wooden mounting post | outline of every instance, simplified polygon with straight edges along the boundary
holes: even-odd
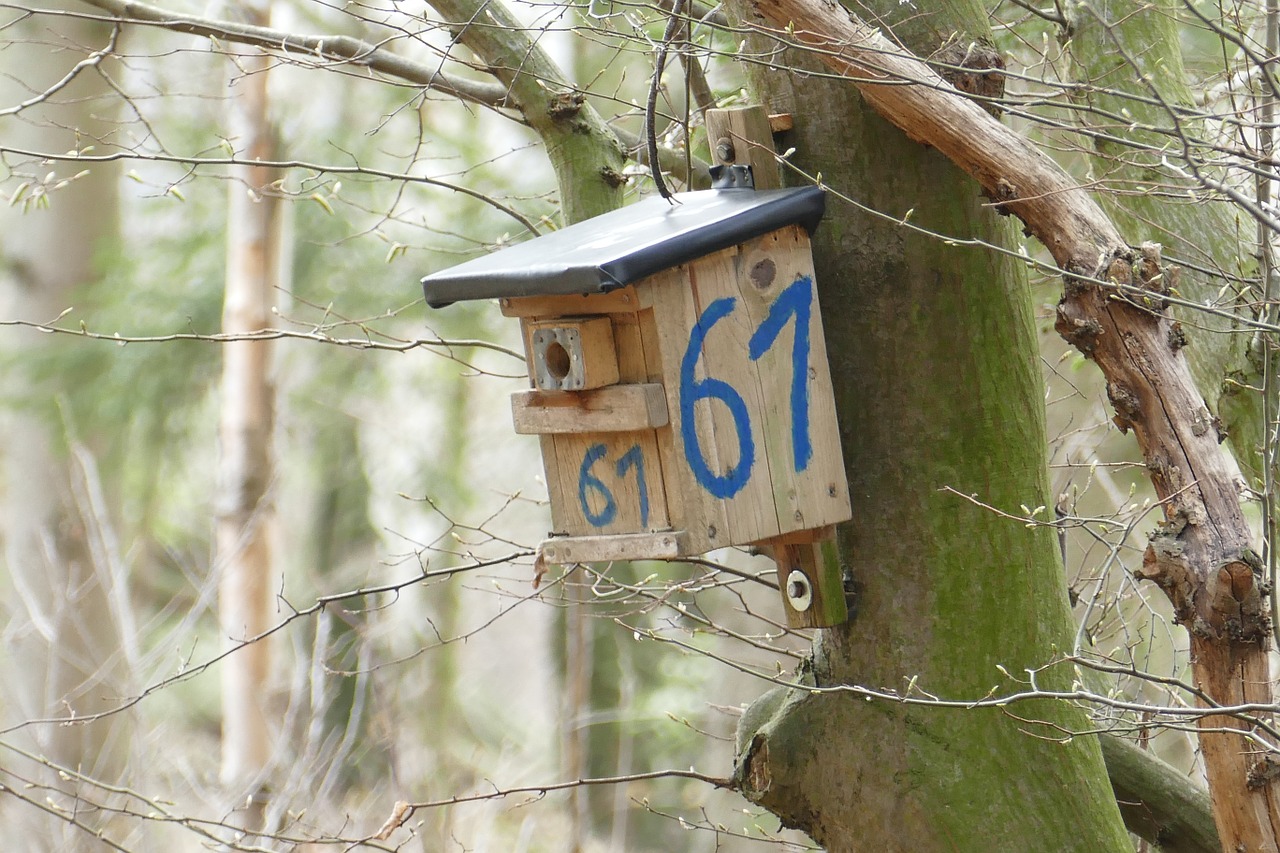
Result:
[[[825,628],[843,624],[848,616],[834,527],[805,532],[809,536],[790,536],[758,543],[760,549],[771,557],[777,566],[778,581],[788,626],[792,628]]]
[[[777,566],[778,581],[788,626],[794,628],[823,628],[843,624],[848,617],[834,528],[827,527],[758,542],[757,547],[772,558]],[[730,109],[713,109],[706,112],[706,125],[713,159],[720,165],[750,164],[757,191],[782,187],[781,176],[774,146],[770,118],[764,106],[755,105]]]
[[[779,189],[782,184],[773,141],[769,116],[763,106],[755,105],[728,109],[712,109],[707,111],[705,118],[710,149],[716,165],[751,165],[756,190]]]

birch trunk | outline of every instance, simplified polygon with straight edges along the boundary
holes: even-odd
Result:
[[[274,391],[271,368],[272,344],[266,341],[240,341],[224,344],[219,435],[221,449],[215,538],[216,566],[219,573],[219,612],[224,641],[234,647],[263,633],[271,624],[271,595],[278,584],[271,554],[273,457],[272,450]],[[232,168],[229,192],[227,272],[222,330],[226,335],[245,334],[272,326],[279,249],[275,202],[271,197],[272,170],[246,164]],[[240,648],[222,664],[223,716],[221,781],[238,803],[248,803],[242,826],[262,829],[272,750],[269,698],[270,646],[264,639]],[[267,81],[268,58],[248,55],[239,61],[243,74],[236,80],[230,102],[232,141],[241,159],[273,160],[274,142],[270,123]],[[265,24],[266,12],[250,13]]]

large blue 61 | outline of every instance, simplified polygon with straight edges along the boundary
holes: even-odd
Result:
[[[686,460],[698,483],[717,498],[731,498],[745,487],[750,479],[755,458],[755,444],[748,408],[740,393],[727,382],[712,378],[696,379],[695,370],[707,336],[715,325],[734,311],[737,305],[737,297],[723,297],[710,303],[699,317],[692,331],[681,365],[679,384],[680,426]],[[808,276],[799,278],[781,292],[770,306],[768,313],[748,341],[748,357],[755,362],[771,349],[788,320],[795,318],[795,325],[791,355],[792,377],[790,392],[791,428],[794,471],[806,470],[812,456],[809,417],[809,393],[810,323],[813,299],[813,280]],[[739,450],[737,463],[724,473],[713,472],[707,462],[695,428],[695,405],[699,400],[714,400],[724,403],[732,416]]]

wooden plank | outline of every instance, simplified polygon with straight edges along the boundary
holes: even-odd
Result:
[[[627,286],[604,293],[583,295],[519,297],[502,298],[498,301],[503,315],[511,317],[557,317],[580,316],[619,313],[635,313],[638,303],[634,287]]]
[[[574,392],[544,392],[533,389],[513,392],[511,398],[513,420],[516,434],[583,433],[599,433],[633,431],[663,426],[669,423],[665,393],[662,385],[653,382],[629,385],[615,385],[590,391]]]
[[[650,532],[670,528],[660,468],[658,447],[653,429],[631,432],[580,434],[555,434],[550,437],[554,446],[555,464],[557,479],[558,504],[553,507],[557,531],[576,536]]]
[[[702,486],[724,502],[732,544],[743,544],[777,536],[781,530],[775,508],[768,461],[762,441],[762,416],[772,404],[776,389],[761,386],[758,366],[748,358],[748,346],[755,327],[748,313],[742,310],[737,268],[738,250],[732,249],[706,256],[691,264],[691,277],[695,301],[700,309],[702,345],[694,384],[695,408],[709,410],[714,431],[709,440],[700,442],[697,451],[706,455],[709,469],[698,478]],[[716,446],[716,461],[711,461],[709,441]]]
[[[759,433],[768,468],[780,533],[823,527],[851,519],[851,509],[808,236],[802,228],[792,225],[746,243],[738,259],[737,291],[757,347],[753,361],[765,403],[759,411]],[[803,331],[797,324],[807,318]]]
[[[642,313],[642,335],[656,340],[667,398],[670,425],[660,430],[663,468],[669,504],[673,513],[674,525],[686,531],[688,554],[699,554],[732,544],[726,505],[699,485],[687,461],[690,452],[700,452],[712,470],[719,470],[712,413],[708,405],[694,406],[692,423],[685,424],[680,410],[679,389],[683,361],[699,310],[688,278],[689,268],[683,265],[650,277],[639,285],[641,303],[652,308],[652,327],[645,332],[647,321]],[[699,358],[694,371],[694,378],[705,378],[705,366]],[[697,440],[698,450],[687,449],[686,440]]]
[[[708,138],[713,156],[718,165],[746,164],[751,166],[755,188],[759,190],[781,188],[780,172],[773,146],[769,115],[762,105],[707,110],[705,116]]]
[[[562,475],[553,435],[542,435],[539,440],[544,472],[544,478],[550,506],[553,534],[568,534],[568,527],[572,522],[571,510],[574,505],[570,502],[577,499],[564,489],[565,479]]]
[[[609,562],[619,560],[676,559],[685,553],[680,544],[684,532],[668,530],[652,533],[604,536],[556,537],[544,541],[539,547],[539,551],[546,562],[563,565],[577,563]]]
[[[777,539],[756,544],[773,559],[777,567],[778,579],[787,625],[792,628],[827,628],[842,624],[849,619],[836,540],[832,537],[807,544],[796,544]]]
[[[677,451],[676,440],[679,430],[670,423],[670,405],[667,405],[668,424],[655,430],[660,468],[662,473],[668,513],[674,527],[686,530],[683,546],[691,549],[686,554],[700,554],[714,547],[706,537],[707,525],[698,495],[690,492],[692,481],[690,472]],[[638,325],[645,361],[645,369],[650,381],[662,383],[665,391],[666,386],[676,381],[676,373],[664,376],[660,342],[653,309],[640,312]],[[645,283],[641,283],[638,290],[643,300],[647,291]]]
[[[620,376],[623,382],[658,385],[656,406],[660,407],[662,414],[662,424],[655,423],[652,427],[660,427],[670,423],[661,374],[652,378],[649,369],[638,313],[617,313],[609,316],[613,324]],[[672,526],[665,467],[662,462],[663,453],[657,429],[651,429],[644,440],[643,458],[649,495],[649,531]],[[632,302],[639,301],[632,287]]]

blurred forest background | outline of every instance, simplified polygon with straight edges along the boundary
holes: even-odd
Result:
[[[536,439],[511,432],[507,395],[526,384],[516,325],[487,303],[426,310],[418,277],[558,225],[562,200],[538,134],[472,98],[300,46],[264,51],[189,25],[121,25],[138,7],[0,5],[0,324],[5,639],[0,810],[8,847],[27,850],[366,849],[502,851],[811,849],[812,842],[708,779],[730,774],[734,726],[745,705],[798,665],[809,641],[785,629],[768,559],[721,551],[700,562],[555,569],[535,588],[533,551],[550,524]],[[1011,524],[1058,524],[1080,640],[1141,673],[1184,677],[1186,641],[1163,596],[1132,579],[1157,515],[1134,442],[1113,426],[1101,378],[1051,328],[1061,285],[1029,242],[1048,418],[1053,507],[1029,500]],[[1008,66],[1009,121],[1102,191],[1169,204],[1168,173],[1187,172],[1176,141],[1160,140],[1166,171],[1149,185],[1103,168],[1070,105],[1084,96],[1054,6],[1013,1],[988,4],[993,37]],[[508,8],[630,147],[639,145],[655,50],[669,21],[666,7],[617,0],[549,4],[519,1]],[[1271,97],[1250,61],[1266,52],[1268,15],[1260,5],[1197,3],[1162,6],[1161,26],[1173,27],[1203,130],[1257,152],[1270,135],[1229,122]],[[202,20],[356,39],[414,57],[428,71],[448,58],[464,82],[484,63],[456,43],[446,11],[411,2],[169,2],[164,10]],[[658,138],[676,188],[704,186],[708,149],[701,109],[745,103],[742,37],[718,9],[693,7],[660,87]],[[1244,205],[1192,255],[1172,234],[1166,251],[1194,269],[1220,271],[1228,301],[1260,274],[1257,228]],[[1192,778],[1198,773],[1194,739],[1175,725],[1140,739]],[[1177,703],[1158,682],[1119,678],[1111,695]],[[628,200],[654,191],[639,153],[624,168]],[[1236,187],[1245,202],[1269,209],[1269,180],[1245,176]],[[402,801],[421,805],[384,839],[373,839]],[[1153,99],[1134,96],[1109,115],[1138,115]],[[617,784],[544,786],[628,776]]]

